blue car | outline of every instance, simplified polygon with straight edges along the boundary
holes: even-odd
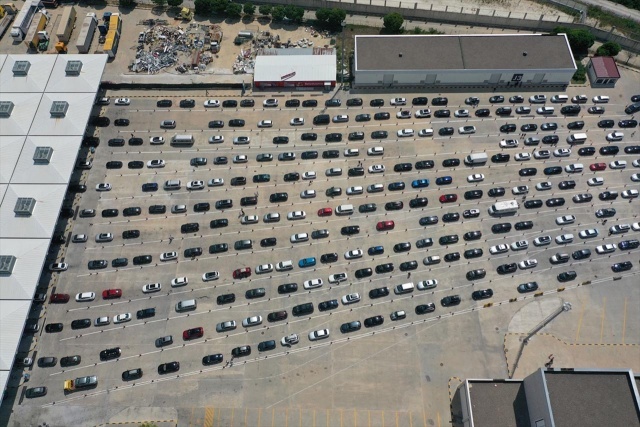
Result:
[[[438,177],[436,180],[436,184],[439,185],[444,185],[451,184],[452,182],[452,177],[450,176],[446,176],[442,177]]]
[[[298,264],[300,268],[311,267],[316,265],[316,258],[314,257],[310,257],[302,259],[301,259]]]
[[[428,187],[430,182],[428,179],[420,179],[412,181],[412,188],[421,188]]]
[[[368,255],[372,256],[373,255],[383,254],[384,252],[384,247],[382,246],[373,246],[375,247],[370,247],[368,250]]]

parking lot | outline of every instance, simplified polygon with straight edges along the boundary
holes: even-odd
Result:
[[[595,247],[639,238],[637,199],[622,191],[637,190],[638,159],[636,128],[619,129],[618,121],[632,119],[624,110],[632,93],[594,105],[592,96],[613,95],[607,90],[590,92],[578,115],[561,115],[560,108],[573,103],[553,103],[549,92],[545,103],[529,103],[529,94],[504,93],[504,102],[488,102],[500,93],[476,95],[479,103],[465,103],[468,93],[447,94],[447,104],[412,105],[413,95],[386,95],[382,107],[369,105],[381,95],[345,95],[340,106],[324,107],[324,96],[277,96],[278,106],[262,106],[267,97],[255,97],[254,107],[203,107],[205,100],[217,98],[199,93],[174,94],[108,93],[110,105],[96,106],[95,114],[109,117],[111,125],[95,129],[100,142],[94,154],[86,152],[93,164],[79,179],[88,189],[80,195],[63,260],[69,269],[60,273],[53,293],[69,294],[69,303],[48,304],[44,324],[62,322],[62,332],[41,334],[37,357],[81,355],[81,363],[72,367],[33,368],[29,386],[47,385],[47,396],[27,401],[32,405],[79,403],[81,398],[98,406],[106,393],[121,405],[143,393],[150,407],[169,399],[206,407],[206,393],[215,393],[218,406],[237,407],[234,393],[247,392],[240,407],[317,404],[316,400],[302,393],[307,386],[319,391],[340,384],[340,399],[320,407],[384,405],[370,376],[360,373],[349,384],[336,380],[367,354],[398,347],[393,375],[398,382],[419,388],[425,372],[433,369],[418,340],[410,345],[406,339],[431,328],[446,336],[449,327],[441,318],[452,313],[477,316],[472,309],[514,300],[531,301],[536,293],[618,275],[626,283],[637,282],[637,248],[598,254]],[[409,412],[426,406],[432,412],[424,419],[447,418],[445,398],[415,394],[392,406]],[[98,386],[87,391],[64,392],[63,381],[87,375],[98,375]],[[494,202],[517,199],[517,213],[500,217],[487,213]],[[331,373],[307,369],[299,383],[288,373],[327,358],[332,361]],[[259,399],[251,389],[252,379],[268,377],[279,383],[263,387]],[[525,145],[526,138],[558,135],[556,144]],[[194,135],[194,146],[177,147],[170,143],[175,135]],[[463,160],[472,153],[487,153],[487,162],[468,167]],[[318,114],[347,115],[327,125],[312,125]],[[318,107],[286,107],[287,99],[318,100]],[[179,371],[160,375],[157,365],[179,361]],[[587,142],[570,146],[565,139],[573,133],[587,133]],[[120,357],[101,361],[100,351],[120,347]],[[194,310],[178,311],[175,304],[194,299],[198,306]],[[142,378],[122,381],[123,371],[142,369]],[[313,312],[294,315],[293,307],[312,302]],[[621,142],[608,142],[606,136],[617,129],[625,134]],[[88,318],[92,326],[72,330],[71,321]],[[614,272],[611,264],[632,261],[631,270]],[[96,299],[76,303],[75,295],[94,291]],[[615,216],[597,218],[596,210],[614,207]],[[444,308],[442,298],[459,295],[459,304]],[[250,355],[231,356],[233,348],[251,346]],[[510,116],[496,116],[495,109],[509,105],[513,110]],[[135,256],[151,255],[151,263],[134,266]],[[121,289],[115,299],[102,299],[103,290]],[[137,311],[154,307],[153,316],[138,320]],[[89,262],[105,259],[107,268],[88,269]],[[600,200],[603,191],[618,191],[616,200]],[[201,327],[194,339],[183,339],[183,331]],[[342,141],[324,142],[329,133],[342,133]],[[258,344],[275,340],[275,349],[261,351]],[[619,146],[616,155],[601,154],[602,147]],[[557,276],[572,270],[578,276],[563,282]],[[128,313],[132,319],[116,325],[114,316]],[[195,107],[180,108],[181,99],[195,99]],[[353,213],[337,214],[340,205],[353,205]],[[574,195],[592,194],[586,203],[575,203]],[[162,120],[175,120],[175,129],[161,129]],[[171,335],[171,344],[158,346],[155,339]],[[180,188],[164,189],[168,180],[180,180]],[[594,154],[579,156],[578,149],[594,146]],[[546,175],[544,168],[561,166],[560,174]],[[256,325],[243,326],[244,319],[260,315]],[[557,130],[541,131],[542,123],[557,123]],[[278,263],[291,260],[292,269],[278,271]],[[281,345],[281,338],[297,333],[291,345]],[[516,125],[515,133],[499,131],[508,122]],[[536,114],[540,106],[554,107],[552,114]],[[209,210],[193,212],[197,203],[210,203]],[[610,162],[625,160],[626,167],[612,170]],[[406,105],[390,105],[394,97],[406,97]],[[349,98],[362,98],[362,106],[347,106]],[[584,121],[583,129],[568,129],[569,122]],[[601,115],[586,112],[593,105],[605,108]],[[184,256],[190,248],[202,248],[202,255]],[[164,213],[150,213],[150,206],[165,205]],[[172,107],[157,107],[160,99],[172,99]],[[229,127],[232,119],[244,119],[244,127]],[[203,181],[202,189],[187,189],[191,181]],[[264,222],[265,215],[279,213],[279,221]],[[429,109],[429,117],[415,118],[416,110]],[[143,293],[143,285],[159,283],[153,292]],[[436,110],[450,110],[450,117],[434,117]],[[115,119],[130,119],[129,126],[114,126]],[[248,136],[249,144],[233,144],[234,138]],[[590,164],[605,163],[604,171],[591,171]],[[223,128],[208,128],[212,120],[223,120]],[[614,127],[601,128],[599,121],[613,119]],[[128,230],[139,230],[139,237],[122,238]],[[538,285],[527,292],[517,286],[532,282]],[[287,193],[286,200],[272,202],[275,193]],[[235,328],[221,329],[220,322],[235,321]],[[129,105],[115,106],[115,98],[128,98]],[[163,167],[148,167],[150,160],[164,160]],[[109,324],[93,326],[99,317],[109,317]],[[216,201],[232,200],[231,207],[216,207]],[[118,209],[117,216],[103,217],[105,209]],[[88,236],[86,242],[71,242],[78,233]],[[271,153],[271,161],[257,161],[257,155]],[[110,191],[96,191],[96,185],[110,183]],[[203,357],[219,354],[210,364],[203,366]],[[124,138],[124,146],[108,144],[113,138]],[[157,183],[156,191],[142,191],[147,183]],[[565,204],[548,206],[553,198],[564,198]],[[515,113],[518,106],[531,107],[531,113]],[[177,257],[163,262],[160,255],[173,252]],[[508,101],[513,95],[523,95],[522,104]],[[279,290],[280,285],[294,283],[296,290]],[[127,258],[126,265],[112,267],[117,258]],[[317,140],[302,139],[304,133],[317,133]],[[375,113],[389,113],[389,119],[375,120]],[[355,121],[358,114],[370,114],[369,121]],[[387,131],[387,138],[371,138],[377,131]],[[164,137],[164,144],[150,144],[152,137]],[[294,153],[294,160],[280,160],[282,153]],[[123,162],[119,169],[105,167],[112,161]],[[521,132],[525,124],[536,124],[536,130]],[[490,115],[478,118],[476,111],[487,108]],[[474,133],[460,133],[464,126],[475,126]],[[142,138],[142,145],[129,145],[130,138]],[[580,172],[569,172],[576,163],[585,165]],[[628,223],[624,233],[609,228]],[[453,127],[453,135],[441,135],[444,127]],[[289,137],[287,143],[273,144],[279,136]],[[213,136],[224,136],[224,142],[209,143]],[[100,233],[112,233],[101,242],[95,242]],[[476,300],[471,292],[490,290]],[[374,356],[363,362],[375,370]],[[191,159],[202,157],[207,164],[196,165]],[[578,89],[567,92],[569,98],[583,93]],[[292,125],[293,118],[304,118],[304,124]],[[258,127],[262,120],[272,121],[270,127]],[[128,217],[125,208],[141,208]],[[474,280],[472,270],[486,271]],[[598,235],[578,234],[595,228]],[[491,156],[508,153],[508,161]],[[549,244],[534,239],[549,235]],[[591,256],[573,253],[588,248]],[[251,247],[241,248],[243,240],[251,240]],[[254,298],[247,292],[265,289]],[[359,321],[352,331],[344,324]],[[80,213],[93,208],[95,217]],[[527,176],[521,169],[534,168]]]

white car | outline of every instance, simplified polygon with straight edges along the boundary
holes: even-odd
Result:
[[[529,102],[532,103],[545,103],[547,99],[546,95],[540,94],[536,95],[533,95],[529,97]]]
[[[307,171],[302,174],[302,179],[305,180],[311,180],[316,179],[317,176],[315,171]]]
[[[426,137],[433,136],[434,132],[433,133],[433,129],[429,128],[424,128],[426,129],[421,129],[418,133],[419,136],[422,137]]]
[[[622,169],[626,168],[627,162],[624,160],[615,160],[610,162],[609,167],[612,169]]]
[[[305,211],[291,211],[293,212],[289,212],[287,215],[288,220],[295,220],[304,219],[306,218],[306,214]]]
[[[521,195],[528,194],[529,190],[529,187],[526,185],[522,185],[524,186],[516,186],[512,188],[512,194],[517,195]]]
[[[397,136],[400,137],[410,137],[414,136],[414,130],[409,128],[405,129],[402,129],[397,131]]]
[[[509,247],[505,244],[497,244],[499,245],[492,246],[490,249],[490,253],[494,255],[507,252],[509,249]]]
[[[626,224],[621,224],[617,225],[614,225],[609,228],[609,232],[613,234],[620,234],[625,233],[631,229],[630,225]]]
[[[188,278],[186,277],[178,277],[171,280],[171,287],[177,287],[186,286],[188,283]]]
[[[163,261],[169,261],[177,259],[177,252],[173,251],[171,252],[166,252],[161,254],[160,256],[160,260]]]
[[[378,147],[372,147],[367,150],[367,154],[371,156],[376,156],[383,155],[384,153],[384,148],[380,146],[376,146]]]
[[[117,98],[114,104],[120,106],[125,106],[130,105],[130,99],[128,98]]]
[[[277,107],[278,105],[278,99],[272,98],[270,98],[263,101],[263,107]]]
[[[396,117],[399,119],[409,119],[413,116],[412,115],[410,110],[403,110],[396,113]]]
[[[327,176],[341,176],[343,172],[341,168],[328,168],[330,169],[326,169],[325,174]]]
[[[591,100],[595,103],[608,103],[609,101],[609,96],[594,96]]]
[[[550,158],[550,155],[552,153],[548,150],[538,150],[534,152],[534,157],[537,159],[546,159]]]
[[[221,322],[216,325],[216,331],[218,332],[222,332],[236,329],[237,326],[235,321],[234,320],[230,320],[230,321]]]
[[[470,182],[479,182],[483,181],[485,177],[484,174],[472,174],[467,177],[467,181]]]
[[[89,237],[85,234],[77,234],[72,237],[72,242],[75,243],[82,243],[87,242],[88,238]]]
[[[233,139],[233,144],[236,145],[245,145],[250,143],[250,137],[248,136],[238,136]]]
[[[106,316],[102,317],[100,317],[95,319],[94,326],[98,327],[103,326],[109,325],[111,322],[111,318]]]
[[[349,116],[347,115],[335,115],[332,120],[335,123],[349,122]]]
[[[49,265],[49,270],[53,272],[55,272],[66,271],[68,268],[68,263],[53,263]]]
[[[344,155],[345,157],[349,157],[358,156],[359,154],[359,149],[355,148],[349,148],[344,150]]]
[[[476,127],[474,126],[463,126],[458,129],[459,134],[474,134],[476,131]]]
[[[637,160],[633,160],[632,164],[634,168],[635,167],[640,167],[640,159],[635,159]]]
[[[344,258],[348,260],[353,259],[361,258],[363,255],[363,251],[360,249],[355,249],[357,250],[352,250],[345,252],[344,257]]]
[[[633,231],[640,231],[640,222],[636,222],[631,225]]]
[[[370,166],[369,165],[368,172],[371,173],[381,173],[385,172],[386,169],[384,165],[380,164],[375,164]]]
[[[419,281],[417,284],[417,289],[420,290],[426,290],[435,288],[438,284],[438,283],[437,279],[430,279],[423,281]]]
[[[343,272],[339,273],[338,273],[330,275],[328,279],[329,283],[336,284],[347,280],[347,273]]]
[[[599,235],[599,231],[596,229],[587,229],[579,232],[579,237],[583,239],[591,238],[595,238]]]
[[[576,219],[574,215],[566,215],[558,217],[557,217],[555,221],[557,225],[562,225],[574,223]]]
[[[255,273],[258,274],[263,274],[268,273],[273,271],[273,264],[267,263],[268,264],[263,264],[256,267],[255,269]]]
[[[639,194],[638,190],[634,189],[628,189],[630,190],[625,190],[621,192],[621,197],[627,199],[637,198]]]
[[[536,185],[536,189],[540,191],[544,191],[552,189],[552,185],[551,182],[547,181],[545,181],[537,184]]]
[[[242,322],[243,327],[249,327],[259,325],[262,323],[262,316],[257,315],[259,316],[252,316],[244,319]]]
[[[299,338],[297,334],[291,334],[287,336],[286,336],[281,339],[281,345],[284,346],[290,346],[298,343],[299,342]]]
[[[224,179],[222,178],[213,178],[209,180],[207,184],[211,187],[220,186],[224,185]]]
[[[549,115],[554,113],[554,107],[540,107],[535,111],[540,115]]]
[[[527,106],[520,106],[515,109],[517,114],[528,114],[531,112],[531,108]]]
[[[199,180],[195,180],[193,181],[189,181],[186,186],[187,190],[199,190],[204,189],[204,181]]]
[[[341,300],[344,305],[347,305],[359,302],[361,299],[359,293],[349,293],[351,294],[344,295]]]
[[[308,233],[297,233],[292,235],[291,234],[290,241],[292,243],[297,243],[302,242],[310,240],[309,239]]]
[[[420,109],[415,112],[415,118],[427,118],[431,117],[431,113],[430,109]]]
[[[217,271],[212,271],[210,272],[205,272],[202,276],[202,281],[205,282],[206,282],[219,279],[219,272]]]
[[[247,155],[235,155],[233,158],[233,163],[245,163],[249,160],[248,159]]]
[[[76,302],[86,302],[93,301],[95,298],[95,293],[93,292],[84,292],[82,293],[78,293],[75,298]]]
[[[311,289],[320,287],[324,284],[322,279],[311,279],[313,280],[308,280],[303,282],[303,285],[304,289]]]
[[[328,329],[323,329],[319,330],[313,331],[308,334],[308,337],[310,341],[314,341],[327,338],[329,337],[330,333]]]
[[[549,245],[551,242],[551,237],[549,236],[542,236],[535,238],[534,241],[533,240],[535,246],[542,246]]]
[[[176,205],[172,206],[171,211],[172,213],[176,214],[181,213],[185,213],[187,210],[186,205],[179,204],[181,205]]]
[[[518,140],[512,139],[507,139],[505,140],[501,140],[500,144],[498,145],[502,148],[514,148],[518,146],[519,145]]]
[[[518,161],[527,161],[531,159],[531,157],[530,153],[526,152],[520,152],[522,153],[517,153],[514,157],[515,160]]]
[[[463,109],[459,109],[454,112],[454,116],[460,118],[464,118],[469,117],[469,110]]]
[[[211,99],[210,100],[206,100],[203,104],[205,108],[209,108],[220,107],[221,104],[219,100]]]
[[[109,232],[107,233],[100,233],[96,235],[95,240],[97,243],[110,242],[113,240],[113,234]]]
[[[96,191],[102,192],[105,191],[109,191],[113,188],[112,187],[110,183],[101,183],[96,185]]]
[[[636,182],[640,182],[640,174],[635,173],[637,174],[632,174],[630,178],[632,180],[630,181]]]
[[[155,160],[151,160],[147,162],[147,167],[150,168],[161,168],[165,167],[165,161],[161,159],[157,159]]]
[[[304,199],[309,198],[315,198],[316,196],[316,190],[311,189],[307,189],[303,191],[302,191],[300,195],[300,197]]]
[[[536,259],[531,259],[527,260],[524,260],[518,263],[520,269],[525,270],[523,269],[528,269],[536,267],[538,263]]]
[[[211,144],[223,143],[224,141],[224,136],[220,135],[216,135],[209,137],[208,142]]]
[[[368,186],[367,187],[367,192],[370,193],[375,193],[384,191],[384,185],[379,183],[375,183],[377,184],[371,184]]]
[[[149,284],[145,284],[142,288],[143,293],[151,293],[160,291],[162,287],[160,283],[147,283]]]
[[[276,212],[271,212],[273,213],[268,213],[264,215],[263,220],[264,222],[268,223],[275,222],[279,222],[280,220],[280,214]]]
[[[554,152],[553,153],[555,157],[566,157],[570,155],[571,154],[571,150],[567,148],[561,148],[554,150]]]
[[[149,143],[152,145],[161,145],[165,143],[165,141],[164,137],[160,136],[154,136],[149,138]]]
[[[556,236],[555,240],[557,244],[567,244],[573,242],[574,238],[573,234],[568,233],[562,235]]]
[[[604,181],[604,179],[600,177],[593,177],[588,180],[587,183],[590,186],[598,186],[603,185]]]
[[[131,313],[123,313],[125,314],[120,314],[113,317],[113,323],[116,324],[124,323],[129,321],[133,318],[132,317]]]
[[[393,98],[390,100],[390,104],[394,106],[401,106],[406,105],[406,98]]]
[[[353,187],[348,187],[346,190],[346,194],[349,195],[356,195],[363,194],[363,187],[361,186],[351,186]]]
[[[596,252],[599,254],[603,254],[610,253],[614,252],[617,248],[616,244],[610,244],[612,243],[608,244],[602,245],[596,247]]]
[[[585,103],[589,100],[588,99],[587,95],[577,95],[571,98],[572,103]]]
[[[529,246],[529,244],[527,240],[520,240],[522,241],[517,241],[513,243],[510,245],[512,250],[515,251],[520,250],[524,250],[528,248]]]
[[[258,223],[259,219],[258,216],[254,215],[246,215],[241,218],[241,224],[245,225],[249,224],[253,224]]]
[[[271,128],[273,125],[272,120],[262,120],[258,122],[257,125],[260,128]]]
[[[300,117],[297,117],[290,120],[290,125],[293,126],[299,126],[304,125],[305,121],[304,118]]]
[[[623,139],[624,135],[624,133],[620,131],[616,131],[609,133],[606,137],[606,139],[609,141],[620,141]]]

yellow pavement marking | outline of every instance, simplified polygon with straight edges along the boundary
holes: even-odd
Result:
[[[259,408],[258,421],[258,427],[262,426],[261,425],[261,412],[262,408]]]
[[[577,328],[575,341],[577,342],[580,340],[579,339],[583,318],[585,311],[585,304],[583,303],[579,317]]]
[[[272,427],[276,426],[275,425],[274,423],[275,419],[275,408],[273,408],[272,411]]]
[[[316,425],[316,411],[314,408],[313,413],[313,427],[317,426]]]
[[[232,408],[231,421],[231,427],[233,427],[234,414],[235,408]]]
[[[438,427],[441,427],[441,420],[439,412],[437,412],[437,423]]]
[[[627,310],[627,305],[628,301],[626,297],[625,296],[624,305],[623,316],[622,335],[622,342],[624,345],[625,341],[626,324]]]
[[[327,427],[329,427],[329,419],[330,415],[329,410],[328,408],[326,411],[326,421]]]
[[[285,427],[288,427],[288,408],[285,408]]]
[[[343,427],[343,411],[341,408],[340,413],[340,423],[341,427]]]
[[[357,422],[357,412],[355,408],[354,409],[354,427],[358,425]]]
[[[214,413],[214,408],[210,407],[205,407],[204,427],[213,427],[214,418],[215,412]]]
[[[604,330],[604,326],[606,309],[606,297],[603,297],[603,303],[602,312],[601,323],[600,340],[600,344],[602,344]]]
[[[396,411],[395,413],[396,427],[399,427],[398,418],[398,412]]]
[[[245,409],[244,423],[244,427],[247,427],[247,422],[248,408]]]
[[[385,427],[385,420],[384,411],[381,411],[382,419],[382,427]]]
[[[423,421],[424,427],[427,427],[426,414],[426,413],[423,408]]]
[[[368,414],[368,423],[369,427],[371,426],[371,412],[369,409]]]
[[[409,419],[410,423],[410,427],[413,427],[412,418],[412,412],[409,412],[410,420]]]
[[[299,426],[302,427],[302,416],[301,407],[299,410]]]

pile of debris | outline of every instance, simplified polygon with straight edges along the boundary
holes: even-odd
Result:
[[[251,49],[241,49],[240,53],[236,58],[232,67],[234,74],[243,74],[247,73],[251,74],[254,72],[255,60],[255,51]]]

